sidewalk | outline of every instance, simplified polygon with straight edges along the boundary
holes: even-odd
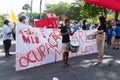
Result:
[[[60,79],[58,80],[120,80],[120,50],[118,50],[118,51],[106,48],[105,49],[105,58],[103,63],[97,65],[96,62],[97,53],[96,53],[89,55],[82,56],[71,58],[69,61],[71,65],[70,67],[66,68],[62,67],[62,61],[55,63],[45,65],[29,69],[17,72],[15,70],[15,55],[7,59],[3,57],[4,53],[2,52],[2,42],[0,41],[0,78],[1,78],[0,80],[52,80],[53,77],[56,77]],[[15,41],[11,49],[11,53],[14,54],[15,54]]]

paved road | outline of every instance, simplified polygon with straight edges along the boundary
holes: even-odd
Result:
[[[15,55],[7,59],[5,58],[4,57],[2,42],[0,40],[0,80],[52,80],[53,77],[56,77],[60,79],[58,80],[120,80],[120,50],[118,50],[118,51],[106,48],[105,49],[105,59],[103,63],[101,64],[96,65],[96,59],[97,55],[96,53],[94,54],[84,56],[74,57],[76,58],[72,58],[68,61],[71,63],[71,67],[66,68],[62,67],[62,62],[59,62],[45,65],[22,71],[16,72],[15,69]],[[11,53],[14,54],[15,54],[15,42],[13,42],[13,45],[11,49]]]

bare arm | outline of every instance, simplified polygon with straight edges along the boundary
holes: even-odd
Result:
[[[13,32],[16,33],[16,23],[14,21],[14,25]]]
[[[70,32],[71,37],[76,31],[75,29],[73,32]]]
[[[104,30],[99,30],[98,33],[104,33]]]

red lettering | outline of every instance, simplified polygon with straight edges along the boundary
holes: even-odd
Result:
[[[52,45],[45,43],[47,52],[49,55],[50,51],[51,48],[54,49]]]
[[[19,63],[21,67],[27,67],[29,64],[29,62],[27,58],[25,57],[20,57]],[[24,62],[23,64],[23,60],[27,62],[26,63]]]
[[[39,38],[37,37],[35,37],[35,40],[38,45],[39,42]]]
[[[83,31],[79,31],[79,43],[80,41],[84,42],[84,39],[83,41],[84,37],[84,32]]]
[[[26,43],[30,43],[30,38],[28,36],[22,35],[23,41]]]
[[[81,53],[84,54],[90,53],[91,49],[93,51],[95,50],[91,47],[93,46],[85,46],[83,49],[81,46]]]
[[[35,51],[30,51],[29,53],[28,51],[27,58],[29,61],[30,62],[34,63],[35,61],[36,63],[35,56],[36,56],[34,52]],[[32,60],[30,59],[32,55],[33,58],[34,56],[34,60]]]
[[[28,36],[22,35],[22,36],[24,43],[29,43],[38,44],[39,42],[39,38],[38,37]]]

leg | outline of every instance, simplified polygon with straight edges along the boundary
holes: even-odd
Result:
[[[112,44],[112,38],[110,38],[110,47]]]
[[[116,39],[116,49],[119,49],[119,39]]]
[[[116,42],[117,42],[115,38],[113,44],[113,49],[117,48],[116,47]]]
[[[6,49],[4,49],[5,55],[5,57],[9,57],[9,49],[4,48]]]
[[[103,45],[104,41],[104,35],[98,36],[99,38],[97,39],[97,43],[98,53],[99,58],[98,56],[98,61],[101,62],[103,61],[104,49],[104,43]]]
[[[63,55],[63,63],[66,68],[67,64],[67,55],[68,57],[67,52],[68,54],[67,49],[67,43],[63,43],[62,45]]]
[[[8,44],[8,40],[7,40],[3,41],[4,48],[5,56],[5,57],[9,57],[9,49]]]
[[[120,38],[119,40],[119,44],[118,42],[119,45],[118,45],[120,49]]]
[[[108,39],[108,44],[109,48],[111,44],[111,39],[109,37]]]
[[[11,45],[11,41],[10,39],[8,44],[10,45],[8,45],[10,50]],[[13,56],[10,54],[9,52],[9,56]]]
[[[98,53],[98,57],[99,59],[100,47],[100,38],[98,34],[96,40]]]
[[[67,52],[66,55],[66,64],[69,65],[68,60],[69,56],[69,52]]]
[[[67,66],[66,61],[66,52],[64,52],[63,55],[63,62],[64,66]]]
[[[109,48],[109,38],[107,36],[107,44]]]

